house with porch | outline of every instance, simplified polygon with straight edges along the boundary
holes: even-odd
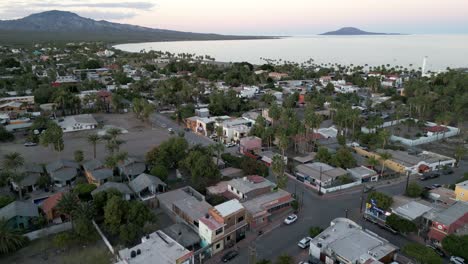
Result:
[[[73,184],[75,182],[80,167],[78,163],[68,160],[57,160],[46,165],[46,171],[51,178],[53,183],[58,187],[62,187]]]
[[[136,194],[141,200],[145,200],[153,198],[159,193],[161,193],[165,191],[168,185],[158,178],[158,177],[144,173],[142,173],[134,179],[129,182],[130,187]]]
[[[99,186],[105,183],[110,180],[113,176],[113,170],[108,168],[104,166],[101,161],[94,159],[92,160],[86,161],[83,165],[84,173],[88,182],[88,183],[93,184],[97,186]]]
[[[31,202],[19,201],[13,201],[13,202],[0,209],[0,219],[3,219],[7,221],[7,226],[14,229],[26,230],[32,227],[35,219],[39,218],[39,210],[37,205]]]
[[[123,161],[118,162],[118,170],[120,175],[127,178],[130,181],[136,177],[137,176],[145,172],[146,170],[146,166],[145,162],[137,158],[131,157],[129,157]]]
[[[93,197],[99,193],[111,190],[112,189],[119,191],[122,195],[122,199],[127,201],[132,199],[134,195],[134,193],[129,187],[126,183],[112,182],[109,181],[99,186],[94,190],[90,193]]]

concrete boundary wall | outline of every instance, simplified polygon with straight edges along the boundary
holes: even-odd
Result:
[[[72,225],[71,222],[67,222],[38,230],[36,230],[25,234],[23,235],[27,237],[31,240],[35,240],[44,237],[54,234],[66,231],[72,229]]]

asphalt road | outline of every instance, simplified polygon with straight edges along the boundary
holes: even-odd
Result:
[[[395,235],[372,224],[363,220],[360,214],[360,199],[361,193],[360,189],[356,189],[336,195],[328,196],[320,196],[310,189],[304,188],[302,184],[290,179],[288,183],[287,190],[292,193],[296,192],[299,201],[304,194],[304,201],[302,210],[298,214],[299,218],[296,223],[288,226],[284,224],[267,234],[263,235],[258,238],[251,244],[256,250],[257,260],[264,259],[274,260],[281,254],[288,254],[296,258],[296,261],[307,260],[308,249],[300,249],[297,245],[300,239],[308,235],[309,228],[313,226],[328,227],[331,221],[338,217],[348,217],[368,229],[388,240],[395,245],[401,248],[408,243],[407,239],[399,235]],[[464,172],[468,172],[468,162],[461,163],[459,168],[456,168],[454,174],[442,176],[438,178],[421,182],[417,181],[424,186],[429,186],[436,183],[441,184],[450,184],[461,178]],[[385,182],[382,183],[386,185],[376,187],[376,190],[383,192],[392,196],[396,195],[400,195],[404,193],[406,182],[404,181],[389,185]],[[241,248],[238,257],[228,263],[243,264],[248,263],[249,255],[249,250],[246,248]]]

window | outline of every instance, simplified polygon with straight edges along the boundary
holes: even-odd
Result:
[[[220,248],[220,243],[217,243],[219,244],[215,244],[217,245],[215,246],[217,250],[218,249]]]
[[[221,228],[215,231],[216,236],[217,235],[221,234],[223,232],[223,228]]]
[[[230,234],[228,237],[227,235],[227,240],[228,242],[231,238]]]
[[[242,222],[244,220],[244,216],[240,216],[242,217],[239,217],[237,221],[240,222]]]

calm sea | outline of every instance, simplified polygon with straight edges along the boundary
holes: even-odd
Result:
[[[326,36],[292,37],[279,39],[255,40],[207,41],[159,42],[128,44],[117,45],[116,48],[130,52],[139,52],[143,50],[156,50],[174,53],[191,53],[199,55],[209,55],[222,62],[235,62],[246,61],[256,64],[265,63],[261,58],[273,59],[301,63],[311,59],[316,63],[331,63],[378,66],[388,64],[402,66],[408,68],[417,68],[422,66],[423,58],[427,56],[427,69],[434,71],[443,70],[449,67],[468,67],[468,35],[394,35],[392,36]]]

